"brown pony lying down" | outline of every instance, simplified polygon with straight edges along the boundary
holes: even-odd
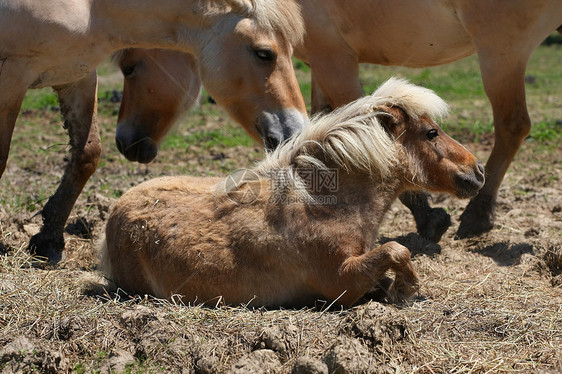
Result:
[[[391,79],[370,96],[358,100],[326,116],[317,117],[299,133],[272,153],[254,169],[240,170],[227,178],[163,177],[140,184],[122,196],[111,211],[102,248],[102,269],[117,286],[129,292],[165,298],[178,295],[184,303],[202,303],[215,306],[219,301],[231,305],[250,303],[254,306],[297,306],[313,304],[318,298],[348,307],[378,284],[389,269],[396,275],[387,291],[390,301],[407,300],[419,288],[419,279],[411,263],[409,249],[395,242],[377,246],[378,227],[385,213],[398,195],[405,190],[424,189],[447,192],[461,198],[473,197],[484,183],[483,168],[471,153],[443,132],[432,119],[446,114],[446,104],[431,91],[397,79]]]

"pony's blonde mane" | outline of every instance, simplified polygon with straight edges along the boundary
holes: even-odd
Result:
[[[328,169],[326,163],[330,163],[348,173],[363,173],[370,177],[387,177],[397,161],[397,150],[394,139],[389,136],[379,121],[382,116],[388,116],[388,113],[377,109],[383,107],[399,107],[411,118],[416,119],[425,114],[433,118],[443,117],[448,112],[447,104],[431,90],[414,85],[402,79],[391,78],[371,95],[359,99],[328,114],[313,117],[310,124],[270,154],[251,171],[255,173],[247,173],[249,179],[239,182],[237,187],[252,180],[274,177],[282,179],[275,181],[274,185],[285,190],[295,187],[302,187],[303,183],[298,174],[298,169]],[[300,192],[310,197],[302,188],[298,188]]]

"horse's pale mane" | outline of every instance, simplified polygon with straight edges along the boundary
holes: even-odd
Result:
[[[403,79],[391,78],[371,95],[361,98],[326,115],[319,115],[312,118],[311,123],[294,136],[271,153],[253,169],[254,173],[248,173],[248,180],[239,182],[249,182],[253,180],[273,177],[280,178],[274,185],[285,190],[303,186],[296,171],[300,168],[309,169],[327,169],[326,162],[332,163],[349,173],[364,173],[369,176],[386,177],[397,160],[394,139],[390,138],[379,121],[379,117],[389,115],[375,108],[383,106],[390,107],[400,107],[410,118],[418,118],[426,113],[432,118],[444,116],[447,112],[447,104],[431,90],[411,84]],[[308,192],[301,188],[297,188],[299,193],[309,197]]]
[[[290,0],[252,0],[253,6],[252,14],[254,18],[259,25],[272,31],[280,31],[285,38],[293,45],[297,45],[301,43],[305,32],[304,22],[301,16],[300,7],[296,1]]]
[[[251,18],[262,28],[271,32],[278,32],[293,46],[301,44],[305,31],[304,22],[301,15],[300,6],[296,1],[292,0],[199,0],[198,5],[201,12],[208,16],[216,14],[224,14],[225,12],[232,11],[245,17]],[[116,52],[112,55],[112,61],[117,64],[127,56],[128,49],[124,49]]]
[[[293,45],[297,45],[301,43],[305,30],[304,22],[301,15],[300,6],[296,1],[292,0],[200,0],[199,3],[206,10],[207,14],[217,13],[221,14],[227,11],[232,11],[241,15],[255,20],[259,27],[272,32],[279,32]]]

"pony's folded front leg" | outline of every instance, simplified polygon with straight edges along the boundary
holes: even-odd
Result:
[[[54,195],[50,197],[42,210],[43,226],[40,232],[31,238],[29,248],[32,253],[48,258],[50,262],[55,263],[61,259],[64,246],[64,240],[63,236],[64,226],[74,204],[88,179],[96,170],[101,152],[100,138],[96,122],[97,104],[97,75],[95,71],[79,81],[62,87],[55,87],[61,106],[61,111],[65,121],[64,126],[68,131],[71,145],[71,158],[65,169],[61,182]]]
[[[419,288],[419,278],[413,267],[410,257],[410,252],[407,248],[396,242],[389,242],[360,256],[348,258],[341,267],[340,275],[342,283],[346,289],[345,300],[341,302],[347,305],[351,305],[385,279],[385,274],[387,270],[392,270],[395,274],[395,279],[387,291],[389,301],[394,302],[401,302],[409,299]]]

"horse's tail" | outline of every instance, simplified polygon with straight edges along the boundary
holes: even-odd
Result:
[[[562,24],[557,30],[561,35],[562,33]]]

